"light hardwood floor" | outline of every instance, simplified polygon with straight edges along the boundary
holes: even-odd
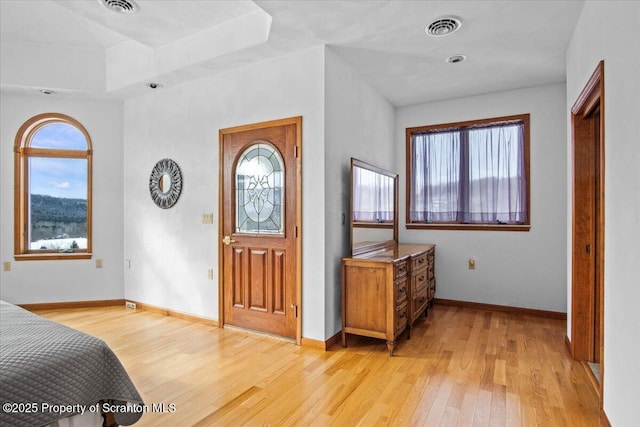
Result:
[[[176,404],[174,413],[145,413],[137,426],[337,425],[342,426],[410,425],[423,426],[598,426],[598,402],[583,368],[570,359],[564,345],[565,321],[456,307],[434,306],[427,318],[418,321],[409,341],[403,336],[399,339],[394,357],[389,358],[384,341],[349,336],[349,347],[335,346],[327,352],[306,348],[278,339],[231,329],[221,329],[140,310],[134,311],[118,307],[37,311],[41,315],[104,339],[119,357],[146,403]]]

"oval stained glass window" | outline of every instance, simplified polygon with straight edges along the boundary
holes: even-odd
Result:
[[[249,147],[240,155],[235,172],[236,194],[236,233],[263,234],[284,234],[284,163],[280,154],[276,148],[265,141],[259,141]]]

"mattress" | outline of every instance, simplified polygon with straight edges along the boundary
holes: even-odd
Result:
[[[0,425],[19,427],[45,426],[67,417],[88,412],[103,412],[103,408],[110,408],[118,425],[130,425],[138,421],[145,410],[145,406],[133,383],[117,357],[104,341],[42,317],[4,301],[0,301],[0,402],[2,406],[0,413]]]

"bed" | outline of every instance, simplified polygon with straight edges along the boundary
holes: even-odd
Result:
[[[119,425],[131,425],[139,420],[146,408],[138,392],[117,357],[104,341],[47,319],[4,301],[0,301],[0,405],[0,426],[29,427],[56,425],[79,425],[68,421],[81,416],[84,420],[98,418],[101,426],[103,413],[111,412],[115,423]]]

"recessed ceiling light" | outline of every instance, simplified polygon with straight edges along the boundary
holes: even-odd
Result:
[[[158,89],[163,87],[163,85],[159,83],[155,82],[150,82],[145,85],[152,89]]]
[[[449,63],[453,64],[462,62],[466,60],[468,58],[464,55],[458,54],[457,55],[453,55],[446,58],[446,62]]]
[[[40,89],[40,92],[46,95],[55,95],[56,93],[55,91],[47,89]]]
[[[139,6],[135,2],[134,0],[98,0],[103,6],[112,11],[117,13],[126,14],[131,14],[135,13],[139,10]]]
[[[437,19],[433,21],[425,27],[426,34],[432,36],[436,37],[440,37],[445,36],[451,34],[459,29],[462,25],[462,21],[458,17],[452,16],[446,16]]]

